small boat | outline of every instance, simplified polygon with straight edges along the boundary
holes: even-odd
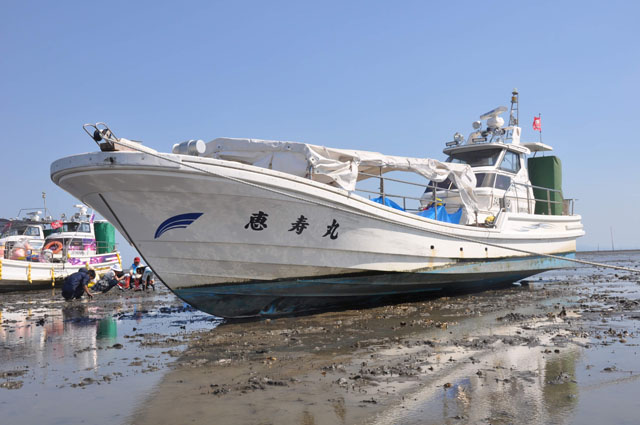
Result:
[[[19,218],[11,220],[5,219],[0,219],[0,254],[4,254],[4,258],[8,258],[12,255],[17,259],[26,259],[27,254],[23,246],[27,246],[33,249],[33,251],[38,252],[43,248],[45,236],[45,227],[50,223],[41,219],[40,215],[43,211],[31,211],[22,219]],[[18,249],[13,249],[17,243]]]
[[[94,215],[87,214],[87,207],[81,204],[74,206],[79,209],[71,218],[64,216],[59,220],[45,219],[40,218],[40,211],[29,213],[27,219],[3,220],[0,224],[2,231],[0,235],[0,292],[33,289],[40,289],[54,286],[69,275],[84,267],[95,269],[97,273],[106,272],[113,264],[121,264],[121,259],[115,245],[115,228],[105,220],[94,220]]]
[[[518,118],[518,93],[514,90],[508,126],[500,115],[508,110],[502,106],[480,116],[468,138],[456,133],[444,150],[448,160],[391,156],[375,152],[338,149],[297,142],[220,138],[210,141],[192,140],[174,145],[171,153],[161,153],[138,142],[116,137],[105,123],[87,124],[84,129],[100,147],[100,151],[61,158],[50,166],[53,182],[101,213],[134,245],[159,278],[181,298],[204,312],[224,317],[268,316],[337,308],[394,296],[484,288],[511,283],[546,270],[567,266],[576,249],[576,239],[584,234],[580,216],[573,213],[573,200],[562,197],[560,160],[554,156],[536,156],[552,148],[540,142],[522,143]]]

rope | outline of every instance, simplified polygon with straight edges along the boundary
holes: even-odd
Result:
[[[316,200],[306,198],[279,190],[260,184],[248,182],[237,178],[216,173],[209,170],[185,163],[151,151],[151,149],[140,149],[133,143],[124,143],[119,139],[113,138],[109,138],[110,142],[119,144],[127,148],[136,150],[136,151],[153,156],[159,159],[174,163],[182,167],[190,168],[199,172],[217,177],[224,178],[235,182],[279,194],[290,198],[317,205],[334,209],[367,218],[374,219],[417,230],[425,231],[423,228],[409,224],[397,222],[383,217],[377,217],[363,212],[347,210],[339,206],[327,204]],[[640,273],[640,269],[617,266],[555,255],[536,252],[513,247],[505,246],[472,238],[451,234],[436,230],[431,229],[426,231],[439,235],[454,239],[493,247],[531,255],[539,256],[593,266],[625,271],[636,273]]]

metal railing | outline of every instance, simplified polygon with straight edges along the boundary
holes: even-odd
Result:
[[[440,187],[438,183],[424,184],[389,177],[385,177],[381,174],[374,174],[359,172],[360,177],[379,179],[379,190],[358,188],[354,191],[376,196],[381,198],[382,204],[386,204],[386,198],[400,199],[403,210],[410,212],[417,212],[423,210],[421,203],[427,200],[425,193],[431,192],[432,197],[431,202],[437,206],[441,198],[448,198],[451,192],[455,192],[459,196],[457,188],[453,189],[451,184],[448,188]],[[561,190],[547,188],[539,186],[511,181],[504,194],[499,201],[500,212],[506,210],[510,200],[515,199],[515,212],[523,212],[520,207],[521,201],[526,201],[525,211],[530,214],[535,214],[535,202],[546,203],[547,214],[552,216],[552,205],[562,204],[562,215],[574,215],[574,209],[575,199],[563,199]],[[392,182],[421,188],[424,194],[419,197],[410,196],[387,192],[385,188],[385,182]],[[537,197],[533,189],[546,192],[546,199]],[[420,205],[416,208],[407,208],[407,201],[416,201]],[[492,191],[489,206],[493,205],[493,191],[496,187],[491,187]],[[526,193],[521,196],[518,191],[519,187],[524,188]],[[478,214],[493,214],[493,212],[480,210]],[[449,207],[459,207],[463,204],[453,204],[449,203]],[[560,196],[560,200],[555,200],[556,196]],[[437,207],[435,212],[437,220]]]
[[[379,180],[379,189],[378,191],[356,188],[356,192],[360,192],[372,195],[376,195],[381,198],[382,202],[381,202],[384,206],[386,198],[390,198],[402,200],[401,204],[404,211],[413,212],[418,212],[423,210],[426,208],[421,208],[421,202],[426,200],[424,193],[431,187],[433,195],[432,201],[433,205],[437,206],[440,200],[437,193],[438,191],[442,192],[443,191],[448,192],[449,190],[437,186],[437,183],[433,182],[431,185],[427,184],[419,183],[388,177],[384,177],[381,175],[359,172],[359,176],[363,176],[369,178],[374,178]],[[408,185],[420,188],[423,193],[420,197],[410,196],[391,193],[385,191],[385,182],[391,182]],[[407,200],[412,201],[417,201],[418,207],[416,208],[407,208]],[[463,204],[451,204],[448,206],[461,207]],[[436,207],[434,211],[436,221],[437,219],[438,209]]]
[[[55,257],[51,258],[51,262],[64,262],[70,256],[75,256],[72,254],[79,254],[80,256],[93,255],[103,255],[119,251],[117,243],[112,243],[100,241],[96,241],[96,247],[95,254],[88,254],[85,252],[93,250],[86,250],[80,249],[76,250],[70,249],[69,244],[65,244],[60,252]],[[27,250],[25,257],[20,257],[20,261],[37,262],[41,262],[42,250],[38,249]],[[1,247],[0,254],[2,259],[11,259],[12,250],[15,244],[13,243],[9,243]]]
[[[564,199],[561,190],[547,188],[539,186],[516,182],[512,181],[510,186],[508,187],[500,201],[500,206],[501,210],[507,208],[507,201],[510,199],[515,199],[516,203],[516,212],[520,212],[520,199],[525,200],[524,197],[519,196],[517,187],[521,187],[525,188],[526,196],[527,213],[531,214],[535,214],[535,206],[532,206],[533,202],[531,201],[546,203],[547,209],[547,215],[553,215],[552,210],[552,205],[561,204],[562,206],[562,215],[574,215],[574,207],[575,199],[570,198]],[[533,191],[535,189],[546,192],[546,199],[536,197]],[[560,200],[552,200],[552,193],[557,194],[560,198]],[[508,193],[513,187],[515,195]]]

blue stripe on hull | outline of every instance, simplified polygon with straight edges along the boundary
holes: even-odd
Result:
[[[429,294],[484,289],[508,284],[541,272],[570,265],[568,261],[545,257],[515,257],[489,261],[463,261],[447,267],[414,273],[365,273],[354,275],[267,281],[256,281],[239,284],[220,284],[187,288],[178,288],[173,291],[185,301],[197,308],[208,313],[229,318],[284,315],[361,305],[365,303],[380,303],[389,298],[406,295]],[[574,253],[561,255],[570,258],[576,257]]]

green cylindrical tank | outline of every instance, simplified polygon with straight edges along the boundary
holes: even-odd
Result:
[[[562,180],[561,162],[559,158],[554,156],[548,156],[544,157],[533,157],[528,159],[528,165],[529,177],[532,185],[557,190],[560,192],[553,192],[540,189],[533,189],[534,194],[536,201],[535,210],[535,214],[554,215],[562,215],[563,211]]]
[[[107,253],[115,251],[115,229],[110,223],[106,222],[94,222],[94,229],[95,233],[97,248],[97,253],[100,254]]]

